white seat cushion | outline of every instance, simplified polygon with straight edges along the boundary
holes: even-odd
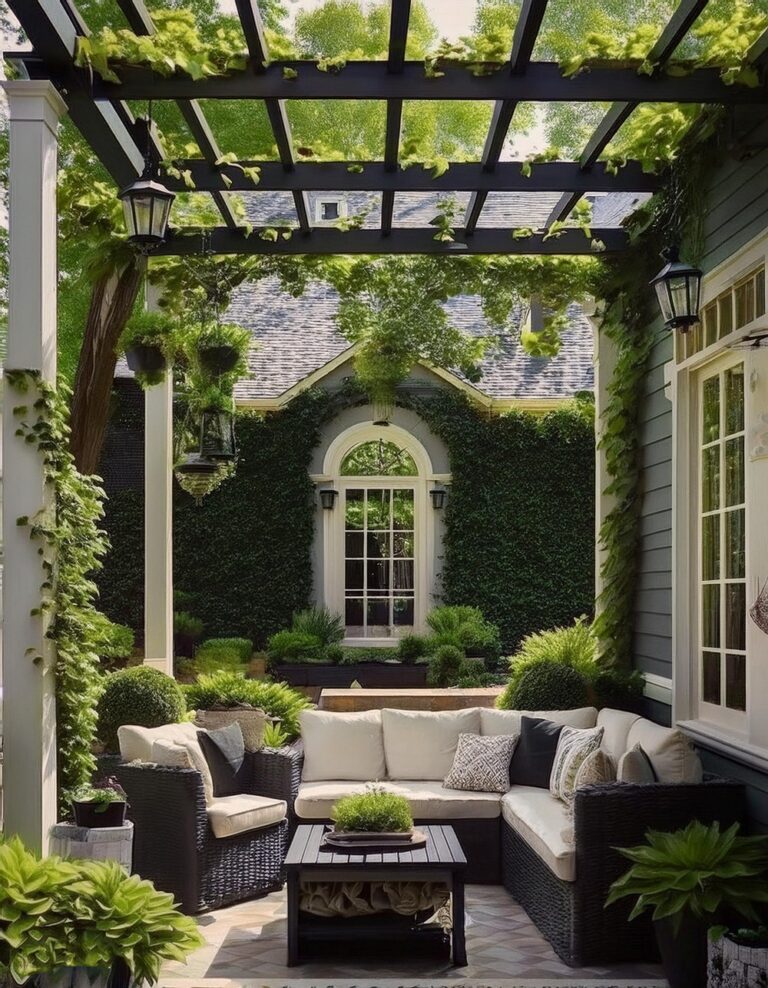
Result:
[[[441,782],[401,780],[393,780],[381,784],[385,790],[407,797],[414,819],[429,820],[466,819],[496,819],[500,813],[500,795],[496,793],[444,789]],[[297,816],[307,820],[330,820],[333,806],[342,797],[366,791],[364,784],[339,781],[330,782],[301,783],[295,805]]]
[[[595,727],[597,720],[597,710],[593,707],[587,707],[568,710],[534,711],[520,710],[502,710],[491,708],[480,708],[481,734],[486,735],[494,735],[521,734],[521,716],[549,720],[553,723],[580,729],[585,729]]]
[[[312,710],[302,710],[299,716],[301,733],[304,743],[304,760],[302,778],[307,781],[342,780],[372,782],[385,778],[387,773],[385,760],[382,727],[382,715],[380,710],[346,713]]]
[[[662,783],[701,783],[703,771],[701,762],[689,740],[677,729],[667,728],[641,717],[633,724],[628,733],[627,744],[629,750],[639,743],[651,763],[658,781]]]
[[[503,820],[518,833],[558,878],[569,882],[576,881],[576,860],[574,844],[566,839],[572,831],[573,825],[567,805],[543,788],[515,785],[501,799],[501,809]]]
[[[241,794],[213,799],[207,806],[208,819],[214,835],[219,838],[228,837],[277,824],[285,818],[287,813],[287,805],[285,801],[263,796]]]
[[[602,708],[598,714],[597,725],[604,728],[604,732],[601,747],[617,762],[628,749],[627,742],[629,731],[636,722],[642,719],[640,715],[621,710]]]
[[[172,723],[153,728],[149,728],[133,725],[125,725],[118,728],[118,737],[121,757],[127,762],[138,760],[146,762],[152,761],[152,746],[154,742],[159,740],[178,743],[190,740],[197,741],[197,733],[198,729],[192,722],[187,721],[179,723]]]
[[[454,711],[433,712],[404,710],[384,708],[382,712],[382,717],[387,773],[388,778],[406,780],[443,780],[451,770],[460,734],[480,734],[480,710],[476,708]]]

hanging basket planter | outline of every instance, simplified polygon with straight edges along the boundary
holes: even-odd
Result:
[[[136,373],[150,374],[166,370],[167,365],[166,358],[159,346],[147,344],[138,344],[126,350],[126,358],[129,368]]]
[[[197,453],[189,453],[175,469],[175,477],[181,488],[193,497],[197,505],[201,504],[203,498],[217,489],[232,473],[231,464],[217,462]]]
[[[210,374],[215,375],[225,374],[233,371],[240,359],[240,352],[236,347],[229,345],[219,345],[217,346],[206,346],[198,348],[198,357],[201,367]]]

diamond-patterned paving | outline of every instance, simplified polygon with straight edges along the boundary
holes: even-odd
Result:
[[[339,988],[342,982],[362,988],[364,983],[419,988],[429,985],[519,988],[583,988],[588,986],[632,988],[663,988],[666,984],[656,964],[639,964],[573,969],[562,963],[523,911],[501,886],[467,886],[467,935],[468,967],[456,970],[446,958],[384,948],[375,956],[346,954],[343,945],[314,960],[294,968],[286,967],[286,900],[284,892],[272,893],[266,897],[198,917],[207,943],[184,964],[172,963],[166,966],[161,983],[165,988],[204,988],[214,982],[262,985],[314,985],[318,988]]]

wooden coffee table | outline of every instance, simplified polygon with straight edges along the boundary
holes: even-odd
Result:
[[[464,884],[467,861],[452,826],[442,825],[418,826],[427,837],[427,845],[421,849],[386,853],[350,854],[320,850],[326,824],[298,825],[285,860],[288,901],[288,966],[299,963],[302,946],[314,939],[328,939],[328,930],[320,924],[312,924],[299,910],[300,882],[305,881],[409,881],[442,882],[448,886],[452,899],[452,959],[455,966],[466,966]],[[345,922],[341,918],[335,928],[343,932]]]

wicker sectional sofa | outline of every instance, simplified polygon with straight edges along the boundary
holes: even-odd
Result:
[[[674,829],[694,818],[728,823],[744,818],[744,791],[739,783],[703,776],[698,756],[680,732],[665,728],[629,712],[589,708],[566,711],[502,711],[478,708],[440,713],[396,710],[338,713],[308,711],[302,714],[303,768],[292,809],[298,821],[329,820],[332,804],[346,794],[363,791],[374,780],[409,799],[416,822],[452,824],[468,858],[468,882],[502,883],[524,908],[564,961],[571,965],[650,958],[656,952],[650,922],[627,922],[628,907],[623,903],[604,909],[609,885],[627,868],[627,862],[614,848],[639,843],[649,828]],[[441,785],[450,768],[460,733],[518,734],[523,713],[579,728],[603,727],[602,746],[616,759],[639,742],[648,756],[658,781],[648,784],[615,783],[579,788],[572,811],[546,789],[512,785],[506,794],[447,790]]]

